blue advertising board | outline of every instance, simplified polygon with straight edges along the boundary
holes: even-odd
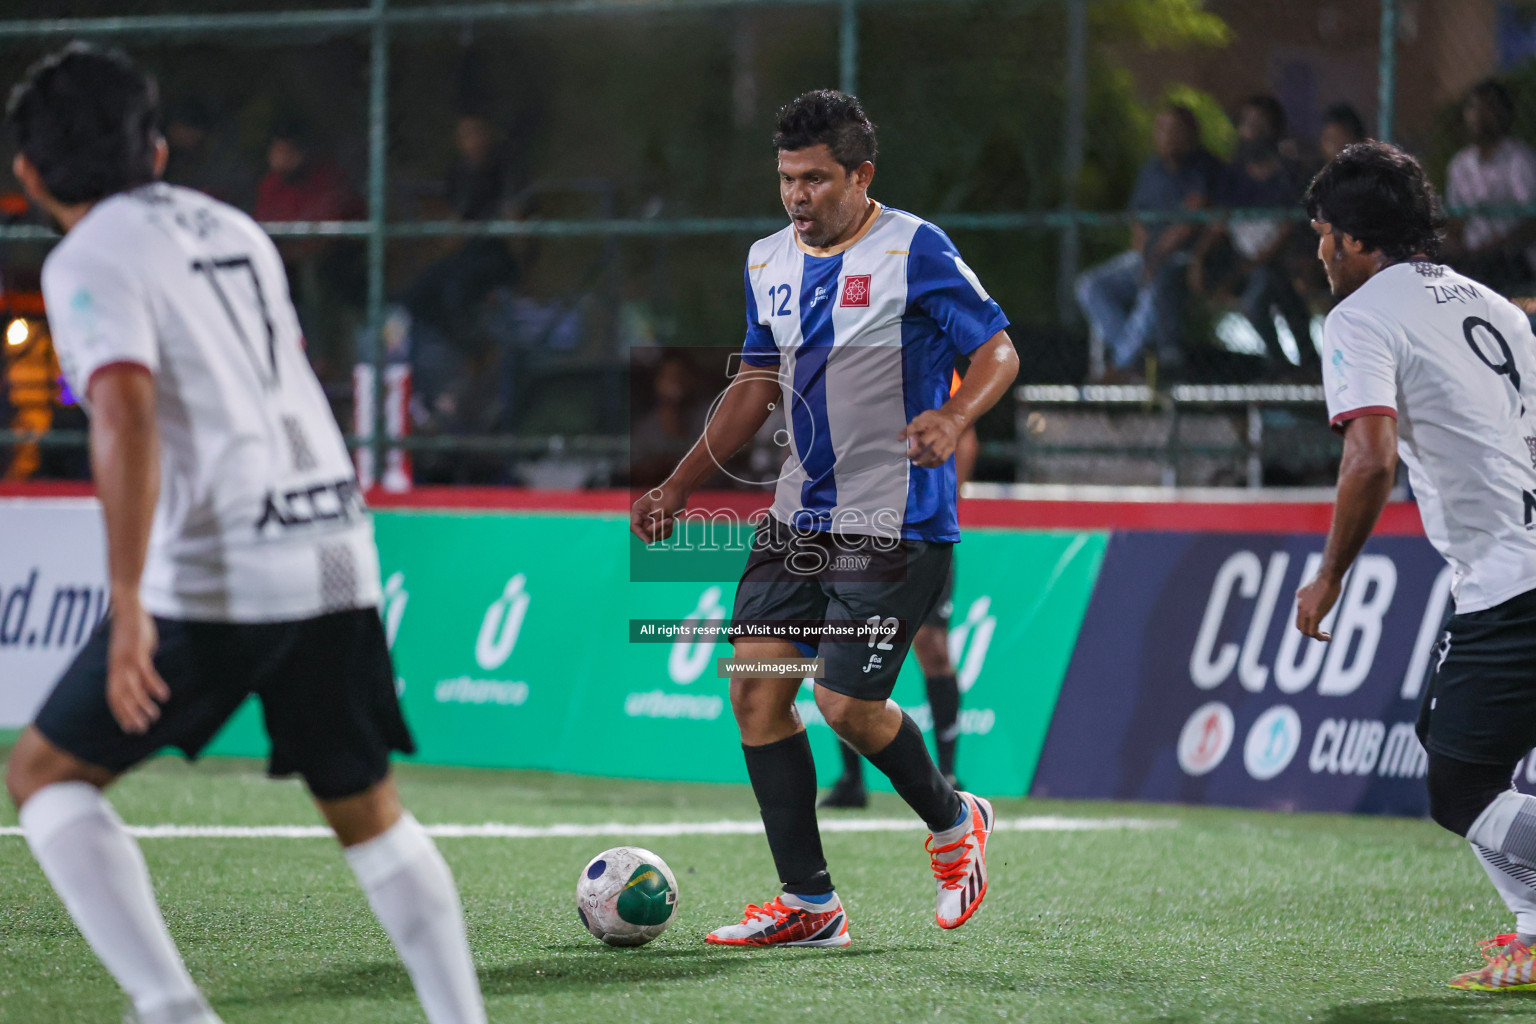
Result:
[[[1425,756],[1414,729],[1427,668],[1448,607],[1451,571],[1426,540],[1418,537],[1373,539],[1352,569],[1330,623],[1333,641],[1326,644],[1304,638],[1294,627],[1294,592],[1317,569],[1324,538],[1318,535],[1131,533],[1113,535],[1061,691],[1031,790],[1035,796],[1170,801],[1277,809],[1405,814],[1426,813]]]

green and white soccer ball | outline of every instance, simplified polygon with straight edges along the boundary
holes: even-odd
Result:
[[[647,943],[662,933],[675,917],[678,904],[678,890],[674,874],[659,856],[643,848],[624,846],[604,851],[592,859],[582,871],[577,884],[577,906],[581,921],[595,937],[612,946],[637,946]]]

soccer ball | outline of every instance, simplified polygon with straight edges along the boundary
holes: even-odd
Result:
[[[659,856],[643,848],[624,846],[604,851],[591,860],[582,871],[577,883],[577,909],[582,923],[595,937],[612,946],[639,946],[655,938],[665,930],[674,918],[678,904],[677,884],[672,872]]]

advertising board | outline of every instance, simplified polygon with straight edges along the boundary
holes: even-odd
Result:
[[[1322,535],[1124,533],[1113,536],[1068,670],[1031,791],[1039,796],[1143,799],[1301,810],[1423,814],[1428,806],[1422,779],[1427,759],[1413,731],[1423,683],[1447,608],[1452,573],[1426,540],[1409,536],[1371,540],[1347,579],[1331,621],[1332,643],[1307,640],[1294,627],[1294,591],[1315,572],[1324,542]]]

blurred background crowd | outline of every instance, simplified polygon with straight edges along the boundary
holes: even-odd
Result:
[[[376,363],[410,370],[392,400],[403,406],[413,482],[590,486],[651,483],[696,435],[742,333],[741,265],[748,243],[781,224],[769,140],[775,108],[801,90],[852,81],[881,130],[874,196],[944,225],[1011,318],[1024,365],[1021,385],[1137,385],[1144,414],[1176,384],[1317,385],[1320,324],[1331,303],[1299,199],[1316,168],[1347,144],[1378,134],[1388,98],[1391,137],[1420,156],[1455,210],[1444,259],[1508,295],[1536,294],[1536,5],[1498,0],[1085,0],[865,3],[852,7],[730,5],[636,19],[629,11],[501,20],[429,20],[390,29],[383,159],[370,161],[370,37],[351,29],[127,36],[116,39],[160,78],[171,181],[205,191],[274,225],[313,362],[344,428],[369,433]],[[14,230],[0,236],[6,363],[0,425],[22,433],[78,429],[81,419],[51,360],[36,282],[47,239]],[[1022,396],[983,423],[980,480],[1044,479],[1014,449],[1065,431],[1099,444],[1117,431],[1022,407]],[[35,444],[12,432],[0,452],[8,479],[70,477],[85,472],[79,444]],[[173,0],[83,0],[71,16],[194,13]],[[1334,451],[1322,430],[1306,465],[1264,467],[1264,483],[1324,480]],[[0,220],[14,229],[41,224],[12,184],[1,187]],[[387,223],[381,294],[370,308],[368,230]],[[59,39],[0,34],[16,72]],[[59,13],[48,0],[12,0],[5,26]],[[1269,418],[1320,419],[1314,408],[1263,409]],[[1253,482],[1252,474],[1212,470],[1195,482]],[[1394,84],[1383,91],[1383,39],[1391,39]],[[857,16],[856,54],[847,49],[848,9]],[[218,10],[282,10],[255,0]],[[762,471],[774,452],[742,456]],[[1071,461],[1057,475],[1097,472]]]

